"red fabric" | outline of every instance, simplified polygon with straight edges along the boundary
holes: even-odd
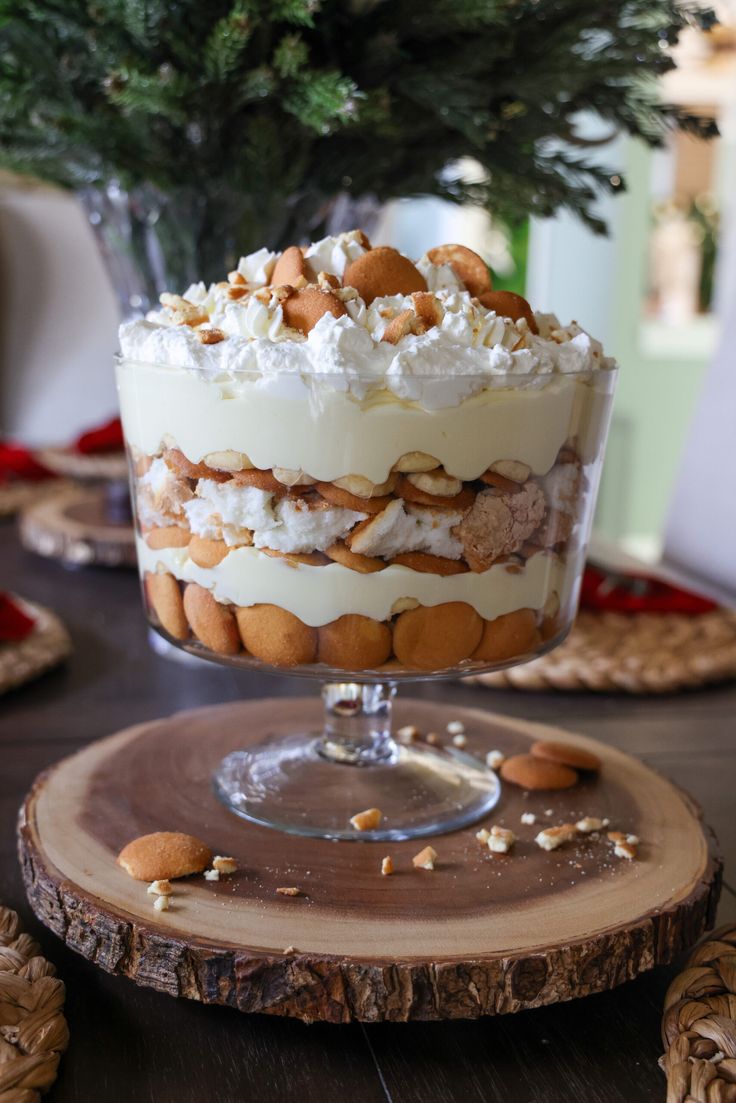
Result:
[[[75,443],[74,447],[77,452],[87,454],[105,453],[122,451],[124,447],[124,442],[121,421],[117,417],[104,424],[81,435]]]
[[[581,592],[580,608],[604,611],[612,611],[631,614],[646,613],[676,613],[690,615],[698,615],[717,609],[718,605],[708,599],[645,574],[621,574],[609,573],[599,568],[589,565],[585,569]]]
[[[34,619],[28,616],[12,599],[7,593],[0,592],[0,641],[7,642],[18,642],[23,640],[33,631],[35,624]]]
[[[30,450],[13,442],[0,442],[0,485],[15,481],[27,481],[36,482],[57,477],[54,473],[38,462]]]

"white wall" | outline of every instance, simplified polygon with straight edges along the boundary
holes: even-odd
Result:
[[[117,343],[118,308],[88,223],[72,197],[49,189],[17,189],[9,187],[0,190],[0,434],[31,444],[67,443],[82,430],[112,416],[117,409],[112,359]]]

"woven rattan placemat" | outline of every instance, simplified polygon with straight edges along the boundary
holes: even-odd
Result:
[[[55,1080],[61,1054],[66,1050],[70,1033],[63,1012],[65,989],[63,982],[55,976],[55,967],[41,955],[40,948],[33,938],[23,931],[17,912],[0,905],[0,1103],[37,1103]]]
[[[736,677],[736,611],[720,609],[695,616],[647,613],[635,615],[606,612],[581,611],[568,639],[558,648],[531,662],[494,673],[475,676],[474,681],[489,686],[541,691],[553,689],[569,691],[620,692],[643,694],[674,692]]]
[[[14,599],[24,612],[35,620],[33,631],[21,641],[0,642],[0,693],[5,692],[33,679],[59,663],[68,656],[72,648],[68,632],[56,614],[44,607],[21,599],[14,595]]]
[[[736,1097],[736,924],[732,923],[715,931],[696,947],[689,959],[685,970],[675,978],[667,992],[662,1025],[662,1035],[665,1051],[660,1064],[668,1080],[667,1103],[731,1103]]]

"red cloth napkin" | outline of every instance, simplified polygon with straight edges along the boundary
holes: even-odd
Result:
[[[12,598],[6,592],[0,592],[0,642],[18,642],[23,640],[33,631],[35,624],[34,618],[28,616]]]
[[[124,443],[121,420],[117,417],[98,427],[81,434],[74,444],[74,448],[78,453],[87,454],[106,453],[123,451]]]
[[[25,481],[36,482],[57,477],[55,473],[49,470],[36,459],[32,451],[18,444],[11,442],[0,442],[0,485],[16,481]]]
[[[582,586],[580,604],[581,608],[603,611],[612,611],[630,614],[647,613],[674,613],[690,615],[698,615],[717,609],[717,604],[692,592],[672,585],[646,574],[619,574],[606,571],[596,566],[588,565],[585,570]]]

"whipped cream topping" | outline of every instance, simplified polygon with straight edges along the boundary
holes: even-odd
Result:
[[[167,364],[213,380],[245,374],[255,376],[271,391],[296,397],[314,385],[348,393],[360,401],[377,391],[434,410],[455,406],[486,389],[511,386],[545,386],[555,374],[585,373],[612,367],[599,344],[575,323],[562,327],[552,315],[538,315],[539,335],[532,334],[523,320],[513,322],[484,307],[465,290],[449,264],[434,265],[426,256],[416,264],[441,308],[441,321],[424,333],[409,333],[394,344],[381,340],[392,318],[414,306],[410,295],[377,297],[368,307],[353,288],[338,288],[335,293],[342,301],[348,314],[338,318],[326,313],[306,336],[286,325],[278,297],[267,285],[278,255],[263,249],[240,260],[237,270],[247,283],[247,294],[235,302],[229,297],[230,285],[192,284],[183,297],[204,309],[210,320],[203,326],[220,329],[227,339],[211,344],[201,343],[196,326],[172,325],[166,311],[155,311],[145,319],[123,323],[119,335],[124,358],[151,364]],[[347,264],[366,252],[359,233],[354,231],[311,244],[304,255],[310,270],[342,277]]]

